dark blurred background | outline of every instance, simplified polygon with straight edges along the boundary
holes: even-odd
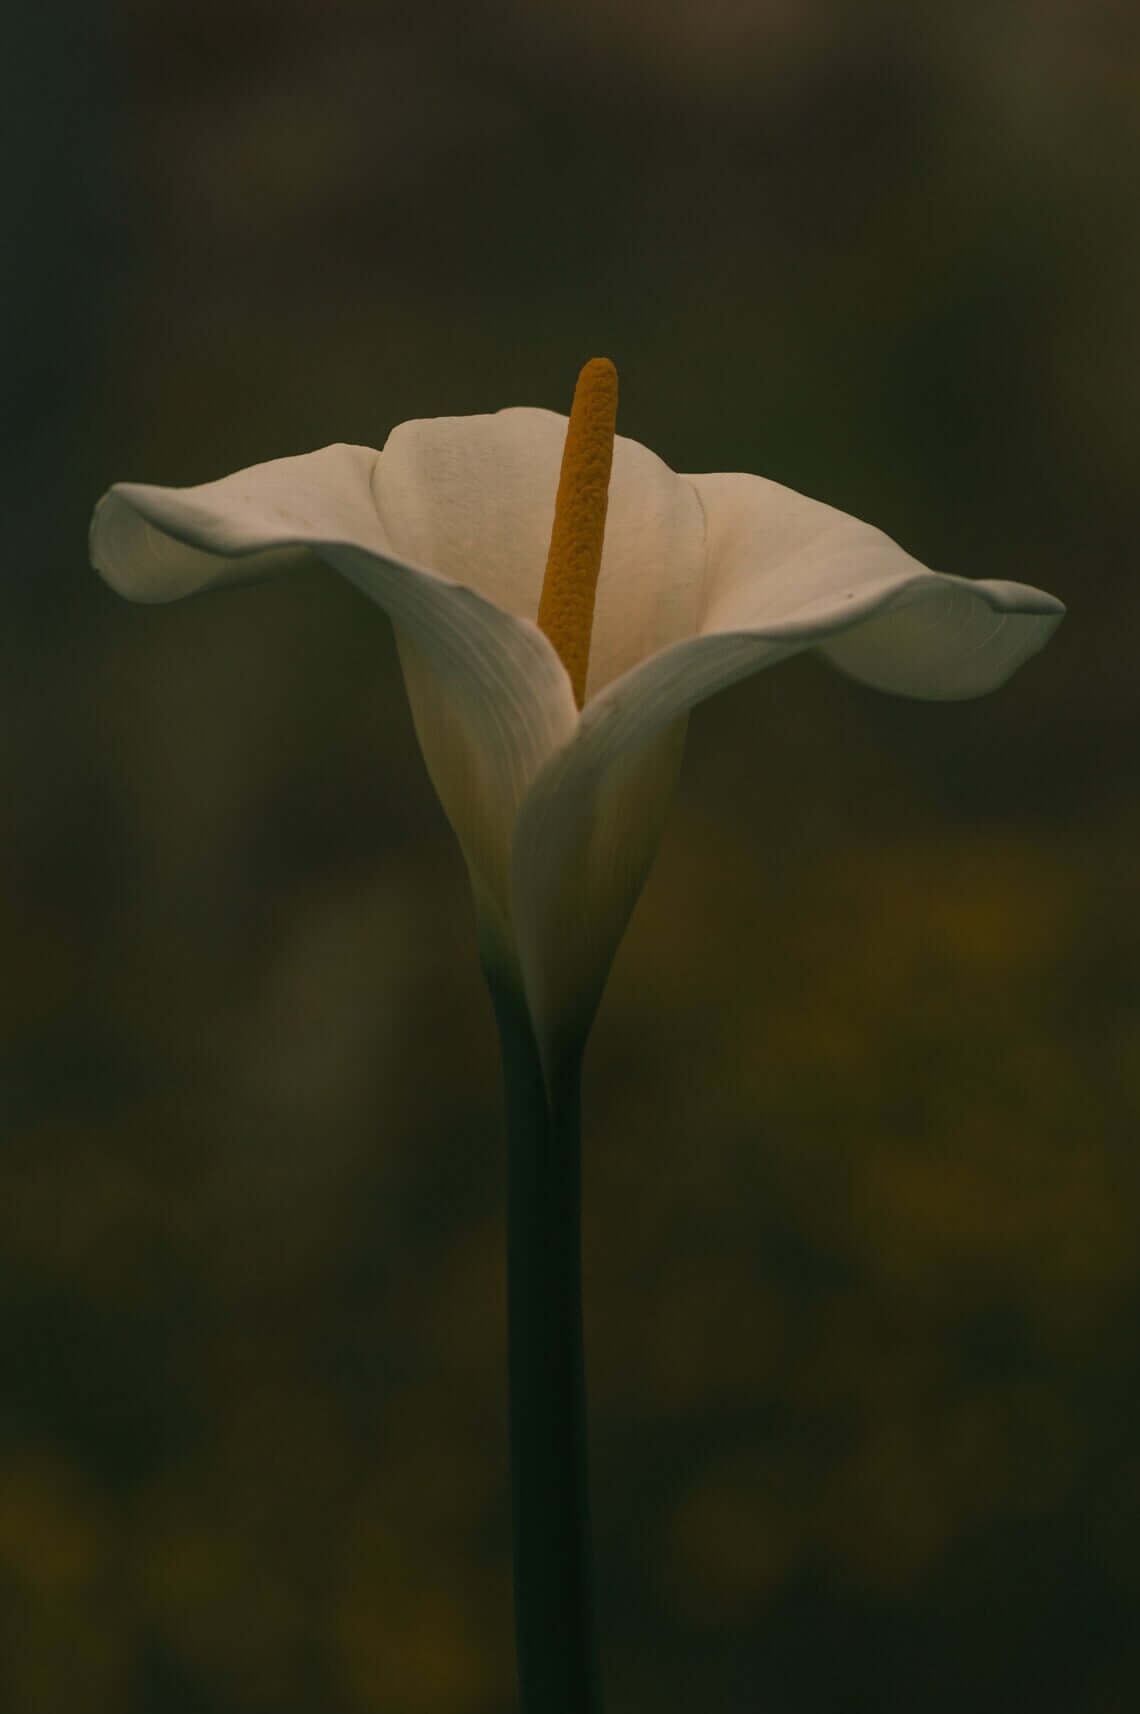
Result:
[[[598,1579],[613,1714],[956,1714],[961,1708],[1114,1714],[1140,1706],[1140,1303],[1137,488],[1140,65],[1133,7],[1100,1],[454,0],[411,6],[348,0],[128,0],[27,8],[5,41],[4,526],[0,1244],[0,1705],[17,1714],[498,1714],[514,1705],[506,1484],[502,1133],[496,1043],[476,960],[465,873],[419,760],[386,621],[330,573],[153,610],[119,602],[86,567],[85,530],[94,498],[115,478],[183,484],[338,439],[378,445],[401,418],[566,403],[581,361],[608,352],[623,374],[622,426],[680,470],[754,469],[878,523],[937,569],[1038,583],[1071,605],[1051,648],[991,699],[941,707],[877,697],[804,658],[747,682],[697,713],[671,828],[615,969],[588,1058],[585,1245]]]

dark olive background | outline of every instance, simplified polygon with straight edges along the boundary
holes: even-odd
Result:
[[[0,1251],[0,1703],[15,1714],[491,1714],[513,1706],[504,1398],[503,1154],[496,1042],[478,971],[464,869],[419,761],[386,620],[329,573],[152,610],[119,602],[86,567],[89,508],[114,478],[183,484],[338,439],[378,445],[400,419],[529,403],[565,409],[579,363],[608,352],[622,371],[622,427],[680,469],[754,469],[873,520],[933,567],[1040,584],[1071,605],[1051,648],[991,699],[941,707],[878,697],[805,658],[759,676],[697,711],[672,824],[613,974],[587,1061],[585,1249],[594,1496],[604,1657],[613,1714],[955,1714],[962,1708],[1121,1714],[1140,1699],[1140,1262],[1136,491],[1139,67],[1133,8],[1091,0],[968,0],[954,7],[833,0],[456,0],[410,7],[351,0],[140,0],[26,10],[5,43],[4,525]]]

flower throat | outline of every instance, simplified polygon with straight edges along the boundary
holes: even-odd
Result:
[[[549,550],[536,622],[554,647],[567,670],[578,708],[583,706],[597,582],[602,555],[617,410],[618,384],[615,366],[608,358],[595,358],[586,363],[578,377],[566,433]]]

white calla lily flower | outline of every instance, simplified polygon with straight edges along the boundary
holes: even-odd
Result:
[[[928,571],[879,530],[757,475],[677,475],[642,444],[613,438],[607,511],[602,477],[604,538],[592,617],[586,612],[581,662],[588,656],[581,707],[559,649],[537,622],[568,419],[545,409],[509,408],[493,414],[409,421],[395,428],[381,451],[346,444],[272,461],[193,488],[118,483],[101,499],[91,526],[91,560],[110,586],[137,602],[165,602],[217,585],[265,576],[314,559],[326,562],[389,613],[419,738],[430,774],[470,866],[487,972],[520,981],[548,1071],[563,1042],[582,1039],[660,836],[681,757],[687,713],[696,703],[749,674],[803,650],[816,649],[847,673],[877,688],[923,699],[970,698],[993,690],[1047,641],[1065,610],[1055,598],[1019,583],[971,580]]]

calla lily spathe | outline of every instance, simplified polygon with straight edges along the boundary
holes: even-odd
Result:
[[[410,421],[397,426],[381,451],[345,444],[265,463],[194,488],[118,484],[100,501],[91,527],[91,560],[109,584],[133,600],[162,603],[218,584],[255,579],[316,558],[333,567],[389,613],[428,770],[466,855],[475,894],[482,956],[491,976],[520,982],[548,1068],[564,1043],[583,1037],[661,833],[681,756],[687,713],[697,702],[760,668],[811,647],[869,686],[924,699],[968,698],[993,690],[1046,642],[1065,610],[1053,597],[1019,583],[967,579],[930,572],[872,526],[755,475],[677,475],[643,445],[616,438],[584,705],[579,711],[562,661],[536,622],[567,418],[542,409],[512,408],[488,415]]]

